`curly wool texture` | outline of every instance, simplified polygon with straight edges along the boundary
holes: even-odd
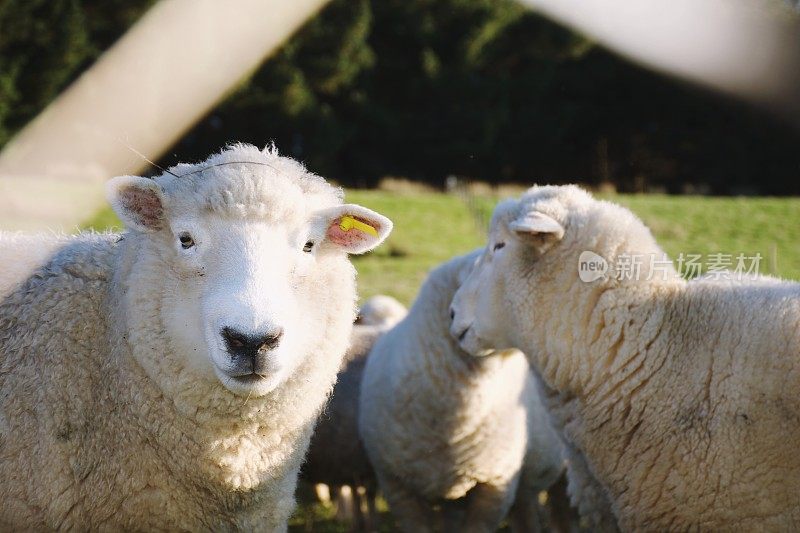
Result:
[[[0,233],[0,259],[2,263],[0,270],[0,299],[11,292],[28,278],[30,274],[48,262],[56,250],[69,242],[69,236],[55,234],[47,235],[33,235],[21,233]]]
[[[9,292],[0,303],[0,495],[0,529],[155,530],[283,530],[294,506],[295,480],[317,416],[328,395],[346,349],[355,311],[354,270],[344,254],[326,261],[326,268],[301,288],[308,304],[308,351],[298,369],[276,390],[257,398],[236,397],[215,379],[200,373],[174,353],[160,309],[165,298],[175,297],[164,273],[170,268],[167,258],[154,253],[147,236],[129,232],[123,238],[113,235],[82,235],[65,241],[46,264]],[[263,161],[271,166],[252,166],[233,180],[223,166],[183,178],[159,177],[166,191],[184,205],[204,201],[209,209],[241,216],[290,217],[299,201],[321,206],[341,204],[341,192],[276,153],[238,145],[211,158],[206,165],[241,159]],[[199,167],[180,166],[172,171],[186,172]]]
[[[622,254],[663,254],[644,224],[625,208],[595,200],[576,187],[534,187],[519,200],[497,209],[492,232],[528,211],[544,212],[565,227],[564,237],[539,257],[522,253],[509,260],[511,266],[501,275],[505,288],[498,293],[498,304],[509,310],[504,317],[514,344],[526,351],[548,387],[554,415],[571,447],[585,459],[583,485],[596,498],[606,499],[621,530],[792,531],[800,527],[800,461],[796,452],[800,427],[800,284],[764,278],[719,283],[711,280],[683,281],[671,266],[663,280],[659,274],[648,280],[646,265],[638,280],[610,278],[586,284],[578,279],[578,255],[588,249],[606,258],[613,269]]]
[[[379,295],[371,298],[360,308],[358,320],[352,331],[350,343],[329,402],[317,422],[306,459],[301,472],[301,478],[313,483],[322,483],[332,486],[348,485],[354,488],[361,486],[373,489],[377,486],[374,472],[358,433],[358,411],[362,377],[368,356],[377,339],[404,317],[407,311],[404,306],[389,296]]]
[[[391,328],[406,316],[408,311],[405,306],[391,296],[383,295],[378,294],[370,298],[360,307],[358,318],[355,324],[378,326],[387,329]]]
[[[562,470],[560,444],[548,422],[524,356],[516,351],[476,359],[460,350],[449,334],[449,304],[462,276],[475,260],[476,252],[449,261],[432,272],[424,284],[408,316],[378,340],[369,357],[362,382],[359,428],[366,448],[391,508],[405,531],[428,531],[434,523],[433,505],[441,500],[458,501],[465,513],[461,527],[479,531],[496,529],[513,502],[524,460],[528,477],[521,492],[527,497],[549,486]]]

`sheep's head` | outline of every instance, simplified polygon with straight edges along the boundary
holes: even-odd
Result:
[[[359,316],[356,323],[368,326],[380,326],[386,328],[391,328],[403,319],[407,314],[407,309],[401,303],[391,296],[383,295],[376,295],[366,301],[359,310]]]
[[[453,298],[451,332],[467,352],[484,352],[492,348],[520,348],[543,347],[542,341],[552,332],[546,331],[544,314],[558,312],[564,320],[575,314],[582,316],[593,310],[581,306],[592,305],[607,289],[626,289],[642,294],[641,285],[653,282],[682,283],[681,278],[655,241],[646,225],[627,209],[615,204],[599,200],[574,185],[533,187],[516,200],[508,200],[499,204],[494,211],[487,245],[475,267]],[[620,275],[621,268],[636,264],[626,275]]]
[[[284,382],[315,349],[332,324],[352,323],[354,312],[354,273],[346,254],[367,252],[385,239],[393,226],[387,218],[361,206],[341,203],[342,193],[292,160],[247,146],[236,146],[198,165],[180,165],[156,179],[126,176],[113,179],[108,186],[108,198],[141,252],[133,271],[142,270],[142,284],[150,283],[158,288],[141,288],[143,297],[158,299],[157,311],[174,355],[183,359],[184,367],[216,378],[234,394],[258,396],[269,392]],[[141,287],[133,280],[131,288]]]
[[[461,284],[453,299],[450,311],[452,335],[464,350],[474,355],[487,355],[497,350],[522,347],[516,332],[529,326],[523,322],[531,319],[531,312],[519,312],[525,309],[533,311],[536,305],[535,289],[541,274],[538,264],[564,238],[567,221],[567,210],[562,200],[563,191],[556,187],[531,188],[520,200],[505,200],[494,209],[487,246]],[[563,188],[570,194],[585,198],[590,198],[576,187]]]

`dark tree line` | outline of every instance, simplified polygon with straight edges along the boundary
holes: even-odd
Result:
[[[397,175],[438,185],[450,174],[493,182],[611,182],[622,190],[707,190],[717,193],[800,194],[800,132],[764,112],[638,68],[508,0],[335,0],[163,157],[163,163],[201,158],[230,140],[242,140],[261,145],[273,139],[281,151],[306,161],[310,168],[347,185],[373,186],[382,175]],[[153,3],[149,0],[0,0],[0,143],[4,143],[86,67]]]

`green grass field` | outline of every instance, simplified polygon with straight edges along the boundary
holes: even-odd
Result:
[[[638,195],[603,196],[630,208],[648,224],[659,242],[673,260],[681,253],[707,255],[712,253],[761,255],[760,272],[800,280],[800,198],[717,198],[693,196]],[[361,204],[383,213],[394,221],[395,228],[387,243],[370,254],[353,258],[359,274],[360,296],[364,298],[380,293],[392,295],[405,303],[410,303],[428,271],[437,264],[482,245],[492,207],[499,198],[490,194],[474,198],[469,209],[466,201],[457,196],[430,192],[389,192],[381,190],[354,190],[347,193],[347,201]],[[94,229],[119,228],[119,222],[110,210],[104,210],[85,225]]]
[[[800,280],[800,199],[679,197],[658,195],[613,195],[604,198],[623,204],[639,215],[653,231],[658,241],[674,260],[680,253],[762,254],[761,272]],[[408,304],[412,301],[421,283],[431,268],[455,255],[464,253],[482,244],[492,207],[499,198],[489,193],[468,202],[458,196],[427,192],[390,192],[379,190],[354,190],[347,193],[347,201],[365,205],[390,217],[395,222],[395,230],[385,245],[369,255],[353,258],[359,274],[359,286],[362,299],[378,293],[389,294]],[[290,524],[290,531],[339,532],[347,530],[335,521],[333,508],[314,503],[306,486],[299,496],[300,505]],[[85,225],[96,229],[119,228],[119,222],[110,210],[104,210]],[[383,504],[381,531],[391,531],[394,527]]]

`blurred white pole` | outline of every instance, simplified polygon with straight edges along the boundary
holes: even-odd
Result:
[[[521,2],[597,41],[615,52],[647,67],[722,91],[771,108],[800,125],[800,21],[796,12],[779,0],[521,0]]]
[[[115,175],[136,172],[146,166],[141,159],[125,147],[126,143],[154,160],[322,6],[328,0],[161,0],[86,72],[10,142],[0,154],[0,229],[70,228],[91,216],[102,202],[102,182]],[[253,120],[270,120],[256,115]]]

